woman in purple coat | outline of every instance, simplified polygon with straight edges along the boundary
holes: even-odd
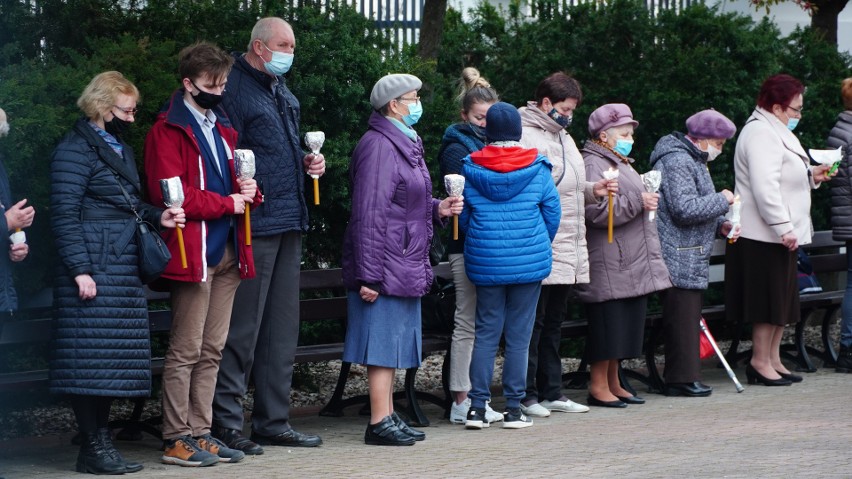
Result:
[[[374,110],[368,121],[369,128],[357,145],[350,164],[351,214],[343,244],[343,279],[348,291],[348,320],[343,361],[367,365],[371,418],[365,433],[365,443],[373,445],[410,445],[425,438],[425,434],[406,425],[393,410],[392,396],[395,370],[419,366],[421,361],[421,326],[420,299],[430,288],[432,280],[429,252],[434,223],[445,217],[461,213],[463,206],[462,197],[452,197],[441,201],[431,197],[432,185],[425,161],[422,141],[412,127],[423,112],[417,92],[423,84],[416,76],[405,74],[388,74],[373,86],[370,102]]]

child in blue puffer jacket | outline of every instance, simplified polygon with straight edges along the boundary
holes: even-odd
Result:
[[[485,416],[485,406],[490,397],[489,387],[493,372],[495,357],[501,334],[505,334],[505,351],[503,371],[503,387],[506,404],[503,427],[512,429],[530,427],[533,421],[520,412],[520,402],[525,393],[527,358],[536,305],[542,280],[550,274],[552,261],[551,243],[559,226],[561,210],[558,194],[550,173],[551,163],[535,149],[524,149],[519,142],[522,132],[520,116],[516,108],[500,101],[487,111],[485,129],[488,146],[464,159],[462,173],[466,180],[464,192],[465,206],[460,218],[460,225],[466,235],[464,257],[467,274],[476,287],[477,299],[474,349],[470,367],[471,391],[471,404],[465,424],[468,429],[480,429],[488,426]]]

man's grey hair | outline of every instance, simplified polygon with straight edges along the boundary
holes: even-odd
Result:
[[[5,112],[0,108],[0,138],[8,135],[10,127],[7,121],[7,117]]]
[[[275,28],[282,24],[288,28],[292,29],[289,23],[278,17],[266,17],[259,20],[252,29],[249,43],[246,50],[251,52],[254,41],[259,40],[266,45],[275,33]]]

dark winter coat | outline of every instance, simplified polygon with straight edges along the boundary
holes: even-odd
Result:
[[[460,174],[462,169],[462,160],[473,152],[478,151],[485,146],[484,139],[466,123],[451,124],[445,131],[438,155],[442,178],[449,174]],[[458,240],[450,240],[447,245],[447,254],[462,254],[464,250],[464,234],[460,231]]]
[[[10,243],[8,237],[11,233],[6,222],[5,213],[8,208],[13,205],[11,192],[7,173],[3,164],[3,159],[0,155],[0,245],[3,245],[0,249],[0,312],[7,312],[17,309],[17,298],[13,283],[12,274],[12,262],[9,256]]]
[[[650,163],[653,169],[661,172],[660,196],[656,220],[663,256],[675,287],[686,289],[706,289],[709,282],[709,262],[715,240],[725,219],[724,214],[730,209],[726,197],[716,191],[707,166],[707,153],[700,151],[683,133],[675,132],[660,139],[650,157]]]
[[[438,210],[439,200],[432,198],[432,183],[424,160],[423,145],[420,138],[413,142],[389,120],[374,111],[368,121],[369,129],[360,140],[353,153],[350,166],[351,215],[344,238],[342,264],[343,281],[347,289],[357,291],[362,286],[377,288],[380,294],[403,297],[419,297],[428,292],[434,275],[428,258],[434,222],[439,221]]]
[[[831,221],[833,232],[833,238],[838,241],[852,240],[852,110],[848,110],[839,114],[836,125],[832,128],[826,144],[831,148],[843,147],[843,154],[840,166],[835,177],[830,181]]]
[[[51,193],[52,227],[59,258],[54,287],[54,354],[51,361],[50,388],[52,393],[121,397],[144,397],[150,394],[150,352],[147,304],[138,272],[135,220],[119,187],[121,181],[141,217],[158,226],[162,210],[140,202],[140,183],[131,148],[125,144],[123,159],[116,154],[85,119],[81,119],[56,147],[51,164]],[[74,278],[82,274],[90,274],[98,287],[95,299],[82,301]],[[114,174],[104,161],[108,161],[119,175]]]
[[[273,77],[252,67],[241,54],[235,54],[235,63],[228,78],[227,90],[224,94],[222,105],[234,128],[239,134],[237,148],[253,150],[256,162],[256,181],[264,196],[263,204],[252,210],[251,219],[252,233],[256,236],[269,236],[292,231],[306,232],[308,228],[308,214],[304,191],[306,177],[303,164],[304,155],[299,134],[300,104],[288,88],[283,77]]]

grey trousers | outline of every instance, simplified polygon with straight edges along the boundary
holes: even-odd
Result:
[[[299,288],[302,232],[290,232],[267,237],[254,237],[252,246],[256,269],[256,278],[242,281],[236,293],[230,327],[220,366],[213,404],[213,423],[218,426],[238,430],[243,428],[243,415],[242,400],[251,379],[255,386],[252,431],[267,437],[289,431],[289,404],[294,359],[298,341],[299,325]]]
[[[454,327],[451,345],[451,357],[449,386],[451,392],[466,392],[470,390],[471,386],[469,375],[470,365],[473,350],[475,334],[476,288],[466,275],[463,254],[453,254],[448,257],[455,285],[456,307],[454,315]]]

